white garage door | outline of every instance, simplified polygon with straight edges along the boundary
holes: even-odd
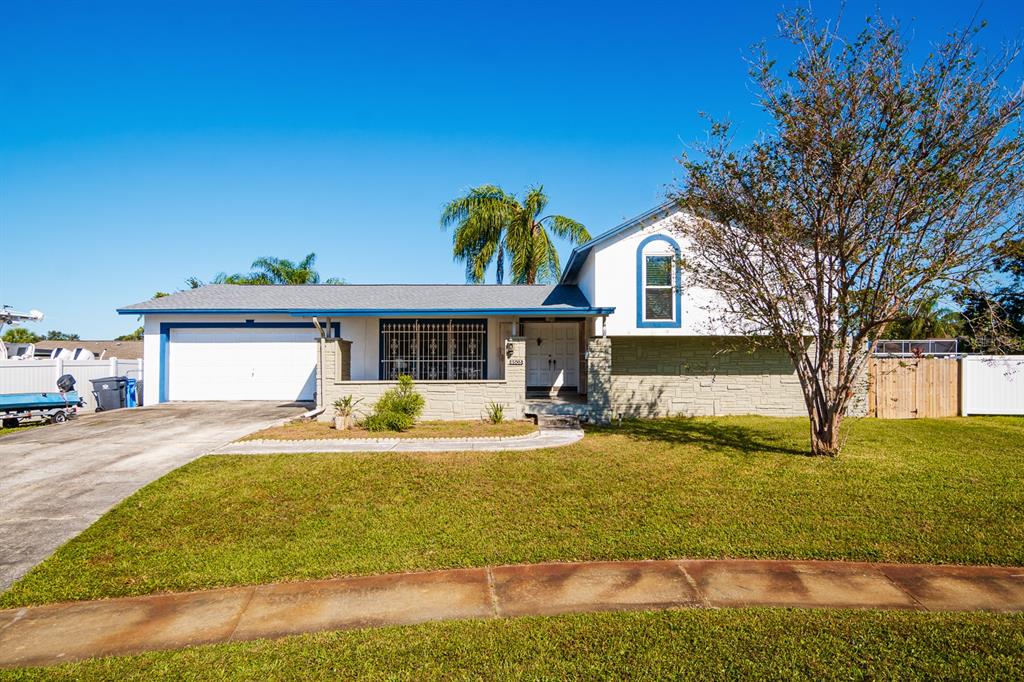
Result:
[[[171,330],[168,358],[168,396],[170,400],[313,400],[315,390],[317,336],[314,330]]]

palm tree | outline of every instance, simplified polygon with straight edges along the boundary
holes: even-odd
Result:
[[[912,307],[902,316],[887,327],[884,336],[891,339],[955,338],[961,333],[963,324],[963,315],[958,311],[948,308],[939,306],[939,301],[934,298],[925,298]]]
[[[309,253],[305,258],[297,263],[287,259],[271,257],[265,257],[257,258],[250,266],[254,269],[248,273],[239,273],[231,275],[221,273],[214,279],[214,283],[238,284],[276,285],[299,284],[320,284],[320,275],[314,268],[316,257],[315,253]],[[324,280],[324,284],[345,284],[344,280],[339,278],[329,278]],[[189,282],[190,286],[194,286],[193,282]]]
[[[453,258],[466,264],[467,281],[478,283],[483,282],[487,268],[495,261],[497,284],[503,284],[506,257],[511,259],[512,282],[516,284],[528,284],[557,280],[560,275],[560,262],[551,234],[566,239],[575,244],[585,243],[591,237],[582,223],[561,215],[542,215],[548,203],[548,198],[540,185],[528,189],[522,201],[493,184],[469,189],[466,194],[451,201],[444,207],[441,217],[442,229],[454,225],[453,244]]]

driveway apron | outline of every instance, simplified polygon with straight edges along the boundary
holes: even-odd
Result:
[[[4,589],[138,488],[222,445],[275,422],[301,414],[308,405],[259,402],[210,403],[169,403],[165,404],[86,415],[65,424],[42,426],[0,438],[0,590]]]

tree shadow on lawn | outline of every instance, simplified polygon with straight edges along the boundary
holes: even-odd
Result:
[[[637,440],[660,441],[668,443],[699,446],[705,449],[716,449],[725,448],[749,455],[757,452],[789,455],[808,456],[810,450],[779,445],[774,438],[756,429],[736,424],[724,423],[720,421],[687,417],[673,417],[654,419],[625,419],[618,423],[606,426],[595,426],[588,429],[598,433],[620,434]]]

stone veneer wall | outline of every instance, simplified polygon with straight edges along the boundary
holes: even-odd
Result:
[[[781,350],[744,347],[741,339],[717,337],[633,337],[590,338],[588,345],[589,402],[594,420],[605,421],[620,417],[707,416],[753,414],[769,416],[807,416],[799,380],[788,356]],[[864,416],[866,408],[866,381],[861,381],[848,409],[849,416]]]
[[[525,366],[525,341],[521,336],[509,340],[512,347],[511,356],[504,355],[505,380],[449,381],[416,381],[416,390],[425,397],[424,420],[444,420],[477,419],[486,417],[488,404],[494,402],[504,405],[506,419],[523,419],[526,387]],[[383,393],[396,385],[394,381],[351,381],[337,380],[340,344],[329,341],[321,341],[321,360],[318,364],[318,403],[327,408],[319,419],[326,420],[333,418],[333,401],[348,394],[364,399],[357,408],[357,413],[368,414]],[[341,377],[346,374],[342,366]]]
[[[753,414],[772,416],[801,416],[806,414],[801,388],[789,358],[781,351],[766,349],[744,349],[738,339],[714,337],[635,337],[594,338],[590,340],[588,372],[591,392],[588,398],[595,419],[603,421],[619,417],[653,417],[674,415],[703,416]]]

